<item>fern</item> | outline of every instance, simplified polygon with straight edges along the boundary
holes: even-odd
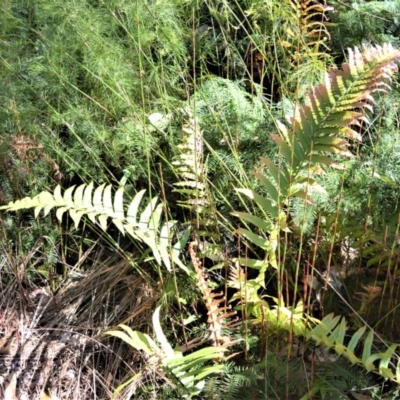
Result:
[[[254,62],[257,67],[257,74],[267,81],[271,81],[271,95],[276,97],[277,91],[293,100],[302,98],[312,85],[318,82],[326,69],[326,65],[331,63],[331,59],[327,51],[327,44],[330,37],[326,24],[327,19],[326,14],[333,7],[307,0],[295,0],[290,2],[276,2],[272,4],[261,2],[252,2],[250,9],[245,13],[251,16],[260,30],[255,32],[252,36],[253,42],[251,46]],[[270,37],[272,41],[265,43],[265,36]]]
[[[345,318],[341,316],[334,316],[334,314],[329,314],[312,329],[307,334],[307,338],[314,341],[319,345],[323,344],[326,348],[334,350],[338,354],[345,357],[353,364],[357,364],[364,367],[367,372],[377,371],[384,378],[393,380],[400,384],[400,364],[399,357],[396,353],[397,344],[393,344],[387,348],[386,352],[376,353],[372,352],[374,333],[371,329],[365,337],[366,326],[359,328],[351,337],[347,345],[345,343],[347,327],[347,322]],[[355,354],[358,346],[362,346],[362,354],[361,358]],[[373,364],[378,362],[378,368]],[[364,344],[361,343],[364,336]]]
[[[290,16],[286,21],[286,26],[282,27],[284,32],[287,33],[287,37],[282,36],[278,43],[282,46],[284,52],[289,53],[291,67],[293,71],[288,77],[289,82],[293,87],[297,86],[301,92],[296,94],[301,98],[309,88],[311,83],[318,82],[325,70],[325,66],[330,57],[327,52],[329,49],[327,44],[330,37],[326,24],[327,18],[326,13],[333,10],[333,7],[310,0],[297,0],[289,3],[291,8],[289,12]],[[314,79],[309,79],[311,75]]]
[[[190,214],[190,219],[188,222],[196,234],[204,240],[205,248],[208,243],[205,239],[210,238],[219,239],[216,220],[216,211],[207,180],[207,175],[206,164],[204,161],[204,143],[203,132],[200,128],[198,118],[193,116],[188,108],[182,110],[186,124],[182,128],[182,136],[181,143],[177,147],[179,153],[173,159],[172,164],[179,181],[174,183],[174,191],[180,194],[181,199],[177,203],[183,208],[189,210]]]
[[[285,209],[290,203],[290,198],[295,197],[312,204],[311,194],[313,186],[319,186],[310,174],[321,171],[321,166],[336,168],[344,168],[332,158],[332,154],[351,157],[352,155],[348,149],[350,139],[361,140],[361,136],[352,127],[368,121],[364,111],[372,109],[373,99],[371,95],[375,92],[387,91],[392,75],[396,68],[394,61],[400,56],[400,52],[389,45],[365,48],[362,55],[358,49],[349,50],[349,62],[344,64],[342,70],[332,69],[326,74],[325,83],[318,86],[308,97],[308,103],[297,108],[294,117],[290,118],[291,125],[290,129],[277,120],[280,135],[273,134],[273,138],[279,149],[282,160],[278,168],[270,159],[264,158],[260,160],[269,174],[255,173],[256,177],[269,195],[264,197],[249,189],[235,189],[240,193],[255,201],[268,218],[262,219],[248,213],[238,212],[232,213],[254,225],[263,232],[269,232],[270,236],[268,240],[245,229],[237,231],[251,242],[267,251],[272,265],[276,268],[275,251],[279,230],[287,230]]]
[[[380,91],[386,91],[391,80],[392,73],[397,70],[393,61],[400,56],[400,52],[389,45],[365,48],[363,55],[357,49],[349,50],[349,62],[343,65],[343,70],[331,69],[325,79],[325,83],[318,86],[308,97],[308,103],[298,108],[294,116],[291,120],[291,130],[287,129],[284,125],[278,123],[281,132],[281,136],[274,135],[274,139],[286,162],[279,173],[275,174],[275,168],[267,162],[267,168],[279,186],[281,197],[271,197],[278,204],[283,204],[289,195],[309,199],[303,190],[296,190],[294,186],[305,181],[301,173],[320,164],[333,167],[340,167],[332,158],[325,155],[330,153],[346,156],[350,156],[348,139],[361,140],[360,134],[355,131],[352,126],[360,125],[362,121],[368,122],[364,110],[372,110],[373,99],[370,94]],[[356,107],[361,111],[353,111]]]
[[[180,152],[171,163],[176,167],[175,171],[182,181],[174,183],[175,191],[182,195],[182,199],[179,203],[180,206],[191,209],[196,216],[192,223],[197,226],[199,222],[198,219],[210,204],[207,191],[206,192],[205,177],[203,143],[203,135],[196,118],[194,118],[188,110],[184,109],[183,114],[188,119],[188,123],[182,128],[183,133],[182,140],[182,144],[177,146]]]
[[[147,355],[155,358],[158,364],[164,371],[168,377],[182,394],[183,398],[192,397],[199,394],[203,389],[206,377],[212,374],[222,372],[223,364],[217,364],[210,366],[203,365],[211,360],[217,360],[226,349],[217,346],[207,347],[184,356],[180,350],[173,350],[162,330],[159,319],[160,307],[158,307],[153,314],[153,324],[159,346],[146,334],[133,330],[125,325],[120,325],[121,330],[111,331],[105,333],[114,336],[123,340],[135,349],[144,351]],[[140,372],[117,389],[115,395],[128,384],[140,377]]]
[[[124,187],[120,187],[112,197],[112,185],[105,186],[104,184],[95,189],[92,184],[68,188],[62,196],[61,186],[57,186],[53,194],[45,191],[32,198],[27,197],[23,199],[12,202],[5,206],[0,207],[0,210],[16,211],[24,209],[34,208],[36,218],[43,209],[45,217],[52,209],[56,209],[56,216],[60,222],[63,214],[67,212],[74,222],[77,229],[82,217],[86,215],[92,223],[99,225],[103,231],[107,230],[109,218],[122,234],[128,233],[133,239],[144,243],[151,248],[153,254],[158,264],[164,263],[168,270],[171,270],[171,259],[187,271],[186,268],[178,258],[180,243],[178,243],[170,254],[168,247],[170,242],[171,230],[173,223],[160,223],[163,207],[161,203],[157,204],[158,200],[156,196],[146,205],[138,220],[138,211],[146,190],[139,191],[129,204],[126,213],[124,205]]]
[[[206,392],[219,397],[213,397],[225,400],[240,400],[249,398],[262,399],[281,399],[288,398],[307,400],[320,395],[324,399],[335,400],[345,395],[349,388],[360,389],[373,385],[373,380],[361,369],[350,365],[347,361],[339,359],[334,362],[327,360],[316,363],[311,367],[298,357],[290,358],[283,356],[278,357],[274,354],[269,354],[264,360],[247,367],[239,367],[228,362],[225,366],[222,380],[215,379],[211,380],[206,388]],[[312,388],[309,388],[310,382],[312,376]]]
[[[363,3],[353,2],[332,2],[338,12],[330,14],[332,23],[330,29],[332,41],[332,47],[335,52],[340,51],[348,47],[358,46],[364,43],[376,43],[381,44],[387,42],[397,46],[399,45],[398,33],[400,28],[398,17],[399,11],[399,5],[396,1],[388,0],[383,2],[379,1],[371,1]]]
[[[196,251],[198,247],[198,241],[189,242],[189,253],[196,273],[197,283],[202,293],[206,308],[207,308],[209,331],[210,329],[210,337],[215,348],[221,346],[225,348],[230,347],[241,340],[232,341],[229,336],[223,336],[223,329],[229,327],[232,323],[231,317],[236,316],[236,312],[229,312],[231,306],[221,306],[221,302],[225,304],[226,300],[222,294],[214,293],[210,287],[208,277],[199,259],[197,258]]]
[[[235,298],[251,307],[253,315],[263,324],[272,315],[266,302],[260,299],[257,292],[264,285],[265,275],[268,266],[278,269],[282,267],[277,260],[280,232],[288,232],[287,213],[293,198],[301,200],[306,204],[312,202],[312,187],[319,187],[312,175],[316,173],[323,173],[322,167],[343,169],[344,165],[337,162],[337,156],[353,157],[349,150],[350,140],[361,140],[361,135],[354,130],[354,126],[360,126],[362,122],[368,123],[366,112],[371,111],[374,100],[371,94],[388,90],[392,75],[397,69],[394,61],[400,57],[400,52],[388,45],[365,48],[362,54],[358,49],[349,50],[349,62],[342,65],[342,70],[332,69],[326,74],[325,81],[310,93],[306,104],[297,107],[294,115],[290,120],[290,128],[277,121],[280,135],[272,135],[278,147],[281,158],[278,166],[271,160],[267,158],[260,160],[268,174],[257,171],[255,175],[267,194],[267,198],[248,188],[237,188],[236,192],[253,200],[263,212],[263,217],[244,212],[236,212],[232,214],[256,227],[258,231],[254,232],[249,229],[241,228],[236,231],[252,244],[266,251],[265,260],[239,259],[238,264],[259,270],[257,278],[243,283],[239,269],[232,274],[230,286],[238,288]],[[282,321],[282,327],[289,330],[304,325],[301,318],[295,319],[296,309],[285,307],[278,289],[276,318],[285,313],[291,316],[289,322]],[[382,356],[381,374],[387,378],[395,376],[387,368],[388,353]],[[372,369],[370,354],[365,346],[364,368]],[[347,352],[340,335],[338,351]],[[352,352],[347,353],[352,362],[358,362]],[[335,333],[343,335],[343,327]],[[324,345],[330,345],[329,340]],[[372,359],[381,357],[376,355]],[[303,330],[299,329],[298,334]]]

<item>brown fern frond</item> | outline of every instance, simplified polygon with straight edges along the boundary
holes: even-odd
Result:
[[[205,304],[208,311],[208,321],[210,336],[214,346],[229,347],[239,342],[239,340],[233,340],[228,336],[223,336],[223,329],[231,327],[235,320],[230,318],[237,316],[235,311],[229,312],[231,308],[230,306],[221,306],[221,304],[226,303],[226,300],[222,293],[214,293],[210,287],[208,277],[201,262],[197,256],[198,242],[199,241],[195,240],[189,243],[189,252],[196,274],[199,287],[202,293]]]
[[[330,39],[330,35],[326,27],[325,21],[327,20],[325,13],[334,9],[333,8],[323,4],[317,3],[313,0],[307,0],[305,1],[299,1],[295,3],[299,11],[299,19],[300,21],[299,28],[302,33],[302,37],[306,38],[306,42],[308,46],[322,45],[326,50],[330,50],[326,44],[327,39]]]

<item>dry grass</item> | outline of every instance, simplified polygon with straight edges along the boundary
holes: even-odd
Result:
[[[141,355],[117,339],[103,336],[103,332],[123,322],[136,330],[147,331],[151,322],[151,313],[158,296],[154,285],[133,273],[133,269],[127,260],[108,259],[107,261],[95,263],[86,277],[78,281],[65,283],[55,295],[51,295],[47,287],[31,287],[25,288],[16,277],[2,291],[0,309],[0,397],[6,399],[32,400],[44,398],[43,393],[51,394],[54,398],[65,399],[107,399],[111,397],[113,389],[139,371],[144,362]],[[119,394],[119,399],[129,399],[134,388],[132,384]],[[135,382],[135,386],[147,378],[142,374],[140,382]]]

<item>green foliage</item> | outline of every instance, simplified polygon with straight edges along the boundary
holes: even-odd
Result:
[[[301,301],[294,306],[285,306],[284,302],[278,298],[270,296],[262,296],[258,293],[264,285],[263,280],[259,278],[264,276],[262,271],[255,279],[247,279],[242,267],[237,266],[231,269],[231,273],[228,282],[228,286],[236,290],[236,293],[232,296],[231,301],[238,301],[237,310],[245,311],[252,323],[258,326],[268,326],[275,331],[281,331],[292,332],[299,336],[304,335],[307,329],[308,318],[304,314],[304,308]],[[248,262],[247,266],[261,271],[266,268],[267,262],[257,261],[247,259],[242,261],[242,263]],[[272,308],[266,299],[272,298],[274,304]],[[236,260],[237,265],[241,260]]]
[[[389,46],[375,48],[365,49],[364,54],[360,54],[358,50],[350,51],[349,63],[343,64],[343,70],[331,70],[326,76],[325,85],[320,85],[308,96],[308,103],[296,109],[295,115],[291,119],[291,130],[277,120],[281,135],[272,135],[280,151],[279,169],[271,159],[262,158],[261,162],[268,174],[258,172],[254,174],[267,193],[265,197],[247,188],[236,189],[238,193],[252,199],[263,212],[263,218],[247,212],[236,212],[232,214],[256,227],[258,232],[240,227],[238,231],[245,239],[266,252],[266,256],[263,261],[239,259],[239,264],[259,270],[257,278],[243,284],[249,294],[256,293],[264,285],[265,275],[268,266],[279,269],[277,258],[280,251],[278,247],[280,232],[289,232],[285,208],[291,204],[291,198],[299,199],[305,203],[312,203],[312,195],[315,189],[320,187],[311,175],[321,170],[320,165],[339,169],[344,168],[332,159],[332,155],[352,156],[348,149],[349,143],[346,139],[361,139],[359,134],[349,126],[359,125],[360,121],[367,120],[364,112],[352,111],[356,107],[369,110],[373,101],[371,94],[377,91],[385,90],[395,68],[393,61],[400,53]],[[236,274],[234,281],[238,281],[242,274]],[[247,303],[251,298],[245,298]]]
[[[1,18],[10,18],[10,14],[16,15],[21,28],[8,42],[7,51],[2,54],[3,66],[0,77],[5,101],[1,112],[2,132],[26,132],[45,147],[46,153],[59,164],[65,174],[70,177],[77,175],[100,182],[104,180],[108,168],[123,167],[138,157],[143,160],[156,145],[155,137],[147,130],[146,114],[151,113],[154,99],[166,98],[170,95],[176,95],[187,55],[184,38],[188,36],[187,28],[180,22],[181,12],[173,2],[105,2],[93,6],[91,1],[85,1],[78,4],[55,1],[27,2],[27,6],[17,3],[5,10]],[[136,177],[147,175],[147,169],[137,163],[135,173]],[[41,170],[52,171],[42,163]],[[140,17],[140,26],[136,23]],[[35,174],[40,175],[38,168]]]
[[[138,192],[128,206],[126,213],[123,200],[124,188],[122,187],[117,190],[113,198],[111,185],[101,185],[94,190],[93,184],[68,188],[62,196],[60,186],[56,187],[54,194],[45,191],[32,198],[25,198],[1,207],[2,210],[16,211],[24,209],[34,208],[36,218],[43,209],[45,217],[53,208],[57,209],[56,213],[57,219],[61,221],[63,214],[67,211],[74,222],[77,229],[82,217],[86,215],[92,223],[99,225],[104,232],[108,227],[107,221],[109,217],[122,234],[128,233],[133,239],[144,243],[151,248],[153,254],[158,264],[164,263],[168,270],[171,270],[171,259],[177,261],[182,268],[186,269],[178,258],[180,242],[169,254],[168,250],[171,234],[171,224],[165,223],[160,226],[160,221],[163,207],[161,203],[157,205],[157,197],[152,198],[138,218],[138,212],[145,190]]]
[[[261,362],[256,363],[249,367],[239,367],[232,363],[225,364],[224,379],[220,382],[211,381],[206,389],[213,393],[218,393],[219,398],[226,400],[238,400],[252,396],[256,398],[281,399],[286,397],[306,400],[311,398],[320,398],[332,400],[340,398],[345,399],[348,388],[357,389],[362,389],[372,384],[371,378],[365,374],[363,370],[354,366],[350,368],[347,363],[340,359],[335,361],[323,360],[316,362],[312,371],[300,357],[287,358],[283,356],[279,357],[271,353]],[[312,389],[308,387],[312,376]]]
[[[173,190],[181,195],[181,199],[178,203],[178,205],[191,211],[191,218],[190,225],[196,229],[197,234],[204,236],[209,235],[207,232],[212,224],[213,201],[207,186],[206,172],[204,164],[203,135],[196,118],[193,117],[188,110],[182,110],[185,116],[188,121],[182,129],[182,143],[176,147],[180,153],[175,158],[172,162],[176,174],[178,175],[179,181],[174,183],[175,189]]]
[[[245,82],[237,82],[207,75],[202,81],[201,85],[193,97],[193,111],[198,119],[200,126],[207,127],[203,133],[206,146],[205,151],[205,156],[208,177],[220,191],[231,190],[231,182],[235,180],[246,182],[251,171],[256,167],[261,150],[273,153],[273,143],[267,130],[272,128],[272,119],[269,113],[267,100],[261,96],[262,88],[258,87],[256,94],[249,94],[245,89]],[[221,174],[221,169],[227,172]]]
[[[278,167],[269,159],[262,160],[268,174],[259,173],[255,175],[268,193],[268,197],[264,197],[249,189],[237,189],[237,192],[251,198],[264,212],[264,219],[250,213],[236,212],[232,214],[257,227],[259,234],[247,229],[240,228],[237,232],[253,244],[266,251],[266,258],[262,261],[245,259],[239,260],[241,264],[258,270],[258,277],[247,282],[239,268],[231,280],[238,291],[234,298],[240,299],[247,305],[251,304],[254,308],[252,312],[266,320],[265,303],[261,302],[257,293],[264,283],[266,270],[269,265],[276,269],[282,268],[277,262],[279,251],[278,246],[280,231],[288,232],[285,207],[289,205],[292,197],[300,199],[305,203],[312,203],[313,186],[318,185],[312,176],[320,165],[340,169],[344,167],[333,160],[332,155],[352,156],[348,149],[349,144],[346,139],[362,140],[360,136],[351,126],[359,125],[361,121],[368,121],[364,112],[354,111],[354,108],[371,111],[374,101],[371,94],[377,91],[385,91],[390,83],[392,74],[396,67],[392,60],[399,58],[400,53],[389,46],[367,48],[362,55],[357,49],[349,52],[349,62],[343,65],[343,70],[331,70],[326,76],[325,85],[320,85],[309,95],[307,104],[296,109],[295,115],[291,119],[291,130],[277,121],[281,135],[272,135],[282,156]],[[371,365],[366,361],[370,355],[367,348],[362,364],[370,371]],[[289,312],[291,325],[294,330],[297,325],[293,312]],[[341,334],[339,342],[343,346],[344,326],[337,333]],[[347,354],[353,363],[357,361],[351,352]],[[387,379],[387,368],[379,371]],[[279,297],[276,303],[281,306]],[[268,239],[264,232],[270,233]],[[344,353],[343,348],[337,351]]]
[[[223,364],[216,364],[212,366],[203,366],[207,361],[219,359],[225,349],[214,346],[201,349],[184,356],[180,350],[174,350],[163,333],[159,320],[160,306],[155,311],[153,317],[153,324],[156,336],[161,347],[158,347],[154,341],[147,335],[140,332],[134,331],[126,325],[119,325],[123,331],[108,331],[106,334],[118,337],[137,350],[142,350],[150,356],[155,357],[157,363],[165,371],[166,375],[178,388],[183,398],[190,398],[199,394],[202,390],[204,386],[206,377],[212,374],[222,372]],[[140,373],[116,390],[115,395],[127,384],[138,378]]]
[[[326,65],[330,63],[327,42],[330,36],[326,27],[326,13],[332,10],[332,7],[310,1],[295,0],[290,2],[277,2],[267,3],[255,0],[245,12],[253,18],[256,28],[254,34],[254,48],[262,54],[265,63],[276,82],[284,82],[284,87],[280,89],[283,94],[294,100],[302,98],[309,88],[320,81],[326,69]],[[272,44],[264,48],[265,38]]]
[[[398,35],[400,27],[399,22],[400,9],[398,1],[372,1],[361,3],[350,1],[338,2],[334,1],[332,4],[337,12],[330,14],[332,23],[327,25],[331,35],[334,51],[341,52],[345,48],[367,44],[376,44],[391,43],[396,46],[399,44]]]
[[[196,115],[203,126],[207,126],[207,130],[204,132],[205,138],[214,148],[221,141],[228,145],[236,140],[238,147],[242,141],[248,141],[263,123],[266,117],[266,111],[264,103],[260,93],[256,96],[251,96],[245,89],[244,82],[238,82],[211,76],[203,78],[202,83],[198,91],[193,96],[193,104],[195,109]]]
[[[235,214],[250,222],[262,231],[274,232],[277,228],[286,230],[284,208],[292,197],[300,198],[307,203],[311,203],[312,188],[318,184],[311,176],[320,165],[336,168],[343,168],[329,154],[348,156],[352,155],[348,150],[349,143],[346,139],[362,140],[360,135],[349,126],[359,125],[361,121],[368,121],[364,112],[352,111],[356,108],[371,110],[373,101],[371,94],[377,91],[385,90],[395,68],[393,62],[400,54],[390,46],[366,49],[363,55],[357,50],[349,52],[349,63],[343,64],[343,70],[332,70],[326,75],[325,85],[320,85],[308,98],[308,103],[296,109],[296,113],[291,120],[291,130],[277,120],[281,136],[273,135],[283,160],[278,167],[270,160],[263,158],[262,162],[268,172],[268,175],[258,173],[256,176],[267,192],[269,197],[265,198],[248,189],[238,189],[239,192],[254,200],[271,218],[260,220],[249,214]],[[259,245],[264,239],[253,237],[252,242]],[[248,231],[240,231],[248,237]]]
[[[188,256],[185,252],[189,231],[177,232],[169,216],[194,227],[194,234],[215,239],[213,244],[197,243],[217,251],[236,308],[243,313],[245,356],[238,355],[238,363],[251,360],[249,368],[222,371],[219,364],[212,366],[202,363],[220,356],[215,346],[184,355],[179,351],[171,353],[167,338],[158,335],[165,346],[159,347],[147,336],[125,326],[113,333],[146,353],[154,363],[145,368],[159,367],[177,386],[176,393],[164,391],[166,397],[196,394],[205,380],[213,382],[222,398],[243,398],[252,386],[257,395],[285,398],[288,375],[299,369],[299,358],[273,358],[266,348],[275,332],[277,352],[294,336],[308,336],[369,370],[375,357],[380,363],[380,375],[387,377],[394,373],[386,364],[390,353],[374,354],[367,344],[373,340],[367,335],[364,358],[355,352],[355,343],[362,347],[360,334],[349,344],[343,341],[344,323],[324,320],[330,329],[311,328],[305,296],[299,301],[303,265],[330,267],[341,262],[337,249],[345,242],[365,258],[365,265],[385,267],[392,277],[397,277],[398,207],[398,93],[386,93],[399,52],[383,42],[398,43],[398,2],[332,3],[324,5],[311,1],[179,1],[175,0],[62,2],[25,0],[0,5],[0,82],[2,86],[0,114],[0,202],[11,203],[2,210],[35,209],[35,216],[54,210],[59,221],[66,212],[77,229],[89,221],[116,243],[126,232],[135,245],[135,266],[145,275],[149,266],[157,268],[161,302],[180,314],[164,331],[182,343],[187,331],[186,321],[198,318],[189,335],[196,338],[205,325],[194,286],[201,286],[207,309],[217,321],[227,315],[217,306],[226,299],[216,292],[203,264],[196,276],[187,266]],[[79,237],[66,220],[59,227],[52,218],[40,219],[22,212],[2,216],[5,252],[16,266],[37,255],[41,262],[29,264],[21,274],[17,266],[13,275],[25,288],[24,272],[29,270],[42,277],[34,282],[53,281],[60,254],[82,253],[81,245],[98,235]],[[354,385],[350,379],[336,380],[323,367],[308,388],[305,378],[309,372],[306,366],[288,389],[294,396],[335,398]],[[233,259],[227,250],[221,258],[224,236],[231,236],[239,219],[237,254]],[[353,49],[341,70],[326,68],[344,58],[343,48],[373,43],[362,54]],[[207,375],[217,371],[222,374],[226,384]],[[269,360],[269,365],[253,358],[259,352]],[[63,237],[72,237],[75,242],[71,249]],[[137,373],[129,383],[139,382],[143,374]],[[168,275],[164,277],[159,265],[165,265]],[[280,121],[291,114],[288,125]],[[197,256],[189,254],[195,267]],[[100,186],[81,185],[93,181]],[[53,194],[46,189],[58,185]]]
[[[322,344],[329,349],[333,349],[336,353],[345,357],[353,364],[358,364],[363,366],[368,373],[377,369],[379,374],[386,379],[390,379],[395,381],[400,382],[400,366],[394,362],[393,368],[388,368],[392,362],[392,357],[396,356],[395,352],[398,345],[394,343],[383,352],[377,353],[372,353],[372,349],[374,332],[370,329],[364,340],[361,359],[355,355],[355,349],[360,345],[360,341],[364,335],[366,330],[366,326],[359,328],[351,337],[347,345],[344,343],[347,329],[347,321],[340,316],[336,316],[329,314],[314,328],[307,334],[307,338],[315,341],[318,345]],[[373,364],[379,360],[378,367]]]

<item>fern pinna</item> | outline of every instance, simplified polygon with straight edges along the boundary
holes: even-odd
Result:
[[[307,339],[314,341],[318,345],[323,345],[328,349],[333,349],[337,354],[345,357],[353,364],[362,365],[367,372],[377,372],[383,377],[394,381],[400,384],[400,363],[399,355],[395,352],[399,344],[394,344],[387,346],[384,352],[374,353],[372,351],[374,336],[373,330],[370,330],[364,338],[367,327],[363,326],[354,332],[346,345],[345,340],[348,328],[346,319],[340,315],[336,316],[329,314],[312,329],[306,335]],[[356,349],[361,346],[362,352],[361,359],[356,354]]]
[[[158,307],[153,314],[153,325],[158,344],[149,336],[145,333],[137,331],[133,331],[130,327],[123,324],[119,325],[120,330],[107,331],[106,334],[120,338],[137,350],[144,351],[150,358],[149,363],[130,379],[118,387],[114,393],[114,395],[118,394],[124,387],[139,379],[146,369],[155,369],[154,361],[157,360],[157,367],[161,367],[170,381],[169,384],[179,390],[183,398],[190,398],[197,395],[203,390],[205,383],[205,378],[211,374],[222,373],[223,366],[220,362],[213,365],[207,365],[207,362],[218,359],[224,352],[225,348],[216,346],[206,347],[186,355],[178,348],[173,349],[163,332],[160,321],[160,307]]]

